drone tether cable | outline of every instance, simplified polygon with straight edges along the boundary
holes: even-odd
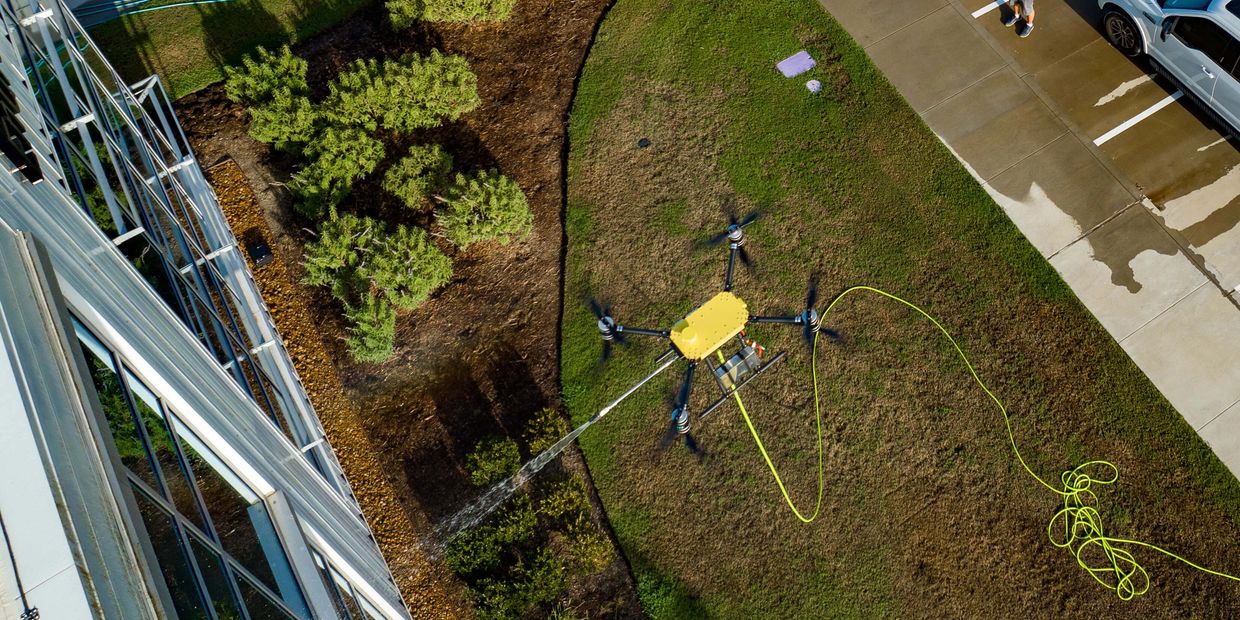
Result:
[[[1061,488],[1052,485],[1036,474],[1026,463],[1017,446],[1009,414],[1001,401],[985,384],[958,342],[938,320],[916,305],[893,294],[868,286],[854,286],[845,290],[832,301],[822,315],[824,319],[843,298],[856,291],[869,291],[903,304],[929,320],[951,343],[977,384],[996,405],[1003,417],[1012,451],[1025,471],[1041,485],[1062,498],[1063,506],[1051,519],[1046,529],[1050,542],[1057,547],[1067,549],[1074,555],[1079,565],[1099,583],[1116,593],[1121,600],[1127,601],[1146,593],[1150,586],[1149,574],[1123,545],[1135,545],[1155,550],[1198,570],[1234,581],[1240,581],[1240,577],[1204,567],[1157,545],[1141,541],[1105,536],[1103,529],[1097,496],[1091,488],[1094,484],[1103,486],[1117,483],[1119,470],[1113,463],[1103,460],[1088,461],[1061,474]],[[814,510],[808,517],[804,516],[793,503],[778,472],[756,430],[738,392],[732,392],[743,418],[785,501],[800,521],[810,523],[819,515],[824,495],[824,479],[822,423],[816,362],[818,334],[814,335],[811,360],[818,445],[818,492]],[[1087,550],[1101,551],[1107,562],[1092,564],[1085,557]],[[1062,534],[1056,536],[1056,530],[1062,528]]]

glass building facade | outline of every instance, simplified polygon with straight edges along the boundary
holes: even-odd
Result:
[[[128,86],[117,76],[63,4],[27,0],[0,0],[0,131],[0,405],[0,531],[7,553],[0,553],[0,617],[243,619],[334,618],[365,620],[409,617],[400,596],[240,252],[156,76]]]

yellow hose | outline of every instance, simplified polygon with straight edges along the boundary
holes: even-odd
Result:
[[[1101,460],[1089,461],[1063,473],[1060,487],[1049,484],[1029,467],[1018,449],[1008,412],[1000,400],[982,381],[968,357],[954,338],[938,320],[916,305],[893,294],[867,286],[854,286],[844,291],[829,304],[822,316],[823,322],[841,300],[853,292],[868,291],[901,303],[926,318],[949,340],[977,384],[996,405],[1003,417],[1011,449],[1024,470],[1042,486],[1061,497],[1064,506],[1051,518],[1046,531],[1051,543],[1057,547],[1068,549],[1083,569],[1100,584],[1115,592],[1120,599],[1128,601],[1147,592],[1150,585],[1148,573],[1122,545],[1135,545],[1155,550],[1198,570],[1231,580],[1240,581],[1240,577],[1206,568],[1156,545],[1140,541],[1109,537],[1104,534],[1097,498],[1091,486],[1114,484],[1118,479],[1118,469],[1113,463]],[[813,513],[806,517],[794,505],[778,472],[756,430],[738,392],[732,392],[744,420],[785,501],[799,520],[809,524],[819,515],[824,494],[824,477],[822,423],[816,365],[818,334],[815,334],[811,361],[818,446],[818,493]],[[1105,555],[1106,564],[1091,564],[1083,555],[1091,547]],[[718,353],[721,363],[724,357]]]

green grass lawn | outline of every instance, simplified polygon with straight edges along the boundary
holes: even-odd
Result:
[[[725,226],[727,208],[766,214],[748,230],[756,271],[739,273],[736,291],[756,314],[797,312],[811,271],[820,275],[825,300],[854,284],[869,284],[904,296],[939,317],[965,347],[981,374],[1012,412],[1016,436],[1031,467],[1047,480],[1087,459],[1108,459],[1120,466],[1120,484],[1099,491],[1108,534],[1157,542],[1216,569],[1239,571],[1240,485],[1125,355],[982,189],[935,138],[842,29],[812,0],[709,1],[619,0],[603,24],[582,76],[570,120],[567,286],[563,336],[563,396],[574,420],[580,422],[650,369],[663,344],[642,340],[618,351],[610,365],[598,368],[599,338],[582,299],[594,294],[615,305],[616,319],[636,326],[667,326],[721,288],[725,251],[693,245]],[[734,405],[725,406],[694,431],[710,456],[700,464],[683,450],[656,451],[669,415],[664,401],[680,380],[681,365],[633,397],[579,440],[617,535],[633,566],[643,604],[655,618],[996,617],[1213,617],[1240,606],[1240,587],[1137,550],[1154,583],[1150,594],[1122,603],[1046,540],[1045,528],[1060,500],[1032,481],[1012,459],[1000,417],[933,326],[894,303],[859,295],[844,302],[830,321],[847,342],[818,352],[826,437],[826,495],[822,517],[804,526],[786,508]],[[808,354],[791,331],[770,328],[750,332],[772,350],[788,349],[788,360],[747,390],[746,405],[799,507],[813,506],[817,477]],[[773,65],[801,48],[811,51],[821,66],[798,79],[783,79]],[[701,371],[692,405],[700,407],[719,392]],[[811,98],[802,84],[811,77],[824,82],[824,94]]]
[[[241,57],[260,45],[269,47],[299,41],[317,33],[347,17],[368,1],[364,0],[235,0],[231,2],[178,7],[126,16],[90,29],[90,34],[124,79],[131,82],[155,73],[160,75],[171,97],[175,99],[223,79],[222,67],[239,63]],[[155,0],[149,6],[170,2]]]

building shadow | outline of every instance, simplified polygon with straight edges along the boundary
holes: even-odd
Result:
[[[224,3],[193,5],[201,19],[204,43],[208,56],[217,69],[239,64],[244,56],[260,45],[268,46],[287,40],[292,35],[277,18],[275,14],[270,11],[258,0],[234,0]]]

